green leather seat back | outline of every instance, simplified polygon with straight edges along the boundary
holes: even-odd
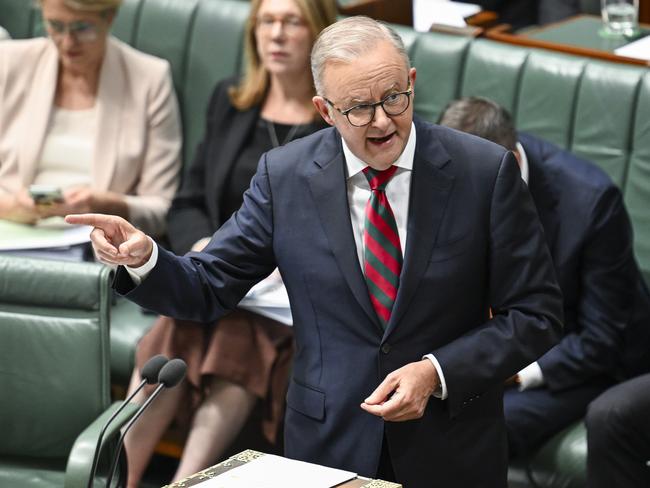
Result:
[[[490,98],[503,106],[513,114],[515,114],[518,95],[519,84],[527,57],[531,51],[523,49],[515,49],[507,45],[479,39],[471,44],[466,60],[460,92],[460,96],[482,96]]]
[[[0,404],[0,456],[65,459],[78,434],[108,407],[110,401],[109,382],[109,342],[108,315],[110,296],[110,270],[104,266],[86,263],[71,263],[0,256],[0,389],[3,398]]]
[[[633,124],[635,119],[638,88],[644,69],[609,63],[591,62],[585,66],[577,96],[573,140],[570,149],[575,153],[596,163],[608,173],[617,184],[624,190],[628,164],[629,164]]]
[[[516,121],[518,129],[535,134],[565,148],[571,147],[571,140],[574,129],[574,123],[575,103],[584,67],[586,63],[585,59],[553,53],[546,51],[532,51],[528,57],[519,84],[519,94],[516,112],[512,114]]]
[[[34,18],[40,18],[40,14],[35,6],[35,2],[31,2],[24,0],[0,0],[0,25],[6,29],[14,39],[21,39],[33,37]]]
[[[187,58],[184,88],[182,92],[182,109],[184,132],[184,150],[185,168],[189,167],[198,143],[202,139],[205,125],[205,117],[210,96],[217,81],[238,73],[242,70],[244,25],[250,9],[248,2],[232,0],[202,0],[197,8],[191,35],[188,41],[186,54]]]
[[[646,71],[640,83],[634,116],[634,120],[630,143],[631,149],[629,168],[624,191],[625,202],[632,221],[635,234],[634,242],[636,255],[648,285],[650,286],[650,137],[650,74]]]
[[[154,1],[145,1],[141,7],[133,44],[135,48],[145,52],[168,60],[171,66],[175,86],[178,94],[182,93],[185,89],[185,67],[187,60],[187,46],[190,35],[198,0],[185,0],[181,1],[169,0]]]
[[[124,0],[113,23],[112,34],[128,44],[133,45],[135,41],[135,34],[141,9],[144,2],[144,0]]]
[[[463,74],[464,62],[467,51],[471,42],[471,38],[460,36],[450,36],[437,33],[429,33],[419,36],[411,53],[411,62],[417,69],[415,97],[415,109],[418,114],[432,122],[436,122],[449,101],[458,98]]]

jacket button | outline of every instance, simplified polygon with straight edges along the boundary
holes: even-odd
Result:
[[[381,348],[381,350],[384,354],[388,354],[390,352],[391,348],[390,344],[386,343],[384,343]]]

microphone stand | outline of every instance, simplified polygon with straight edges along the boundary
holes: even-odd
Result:
[[[126,425],[123,430],[118,441],[118,446],[109,471],[109,475],[105,487],[110,488],[113,478],[117,468],[118,461],[126,434],[134,423],[142,414],[149,405],[166,386],[164,383],[160,383],[153,392],[142,405]]]
[[[115,411],[103,426],[99,434],[96,445],[92,462],[90,476],[88,482],[87,488],[92,488],[99,460],[99,455],[103,438],[108,427],[119,414],[141,389],[147,384],[147,380],[143,379],[134,392],[126,398],[120,406]]]

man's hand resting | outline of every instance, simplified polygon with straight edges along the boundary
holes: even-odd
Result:
[[[418,362],[410,363],[390,373],[368,398],[361,404],[361,408],[370,413],[381,417],[388,421],[403,421],[421,418],[424,413],[425,408],[433,392],[439,383],[439,378],[436,370],[430,359],[424,359]]]
[[[97,258],[104,263],[118,265],[137,267],[144,265],[149,259],[152,253],[153,245],[147,235],[137,229],[123,218],[111,215],[97,214],[78,214],[66,216],[65,221],[70,224],[88,225],[94,227],[90,237]]]

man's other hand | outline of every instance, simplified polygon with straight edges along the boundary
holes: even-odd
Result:
[[[436,369],[430,360],[425,358],[421,361],[410,363],[390,373],[368,398],[361,404],[361,408],[370,413],[381,417],[387,421],[406,421],[420,418],[424,413],[427,403],[439,382],[439,378]]]
[[[65,216],[65,221],[70,224],[88,225],[94,227],[90,237],[97,258],[101,261],[108,264],[136,267],[144,265],[149,259],[152,253],[153,245],[150,239],[142,232],[121,217],[101,214],[78,214]]]

